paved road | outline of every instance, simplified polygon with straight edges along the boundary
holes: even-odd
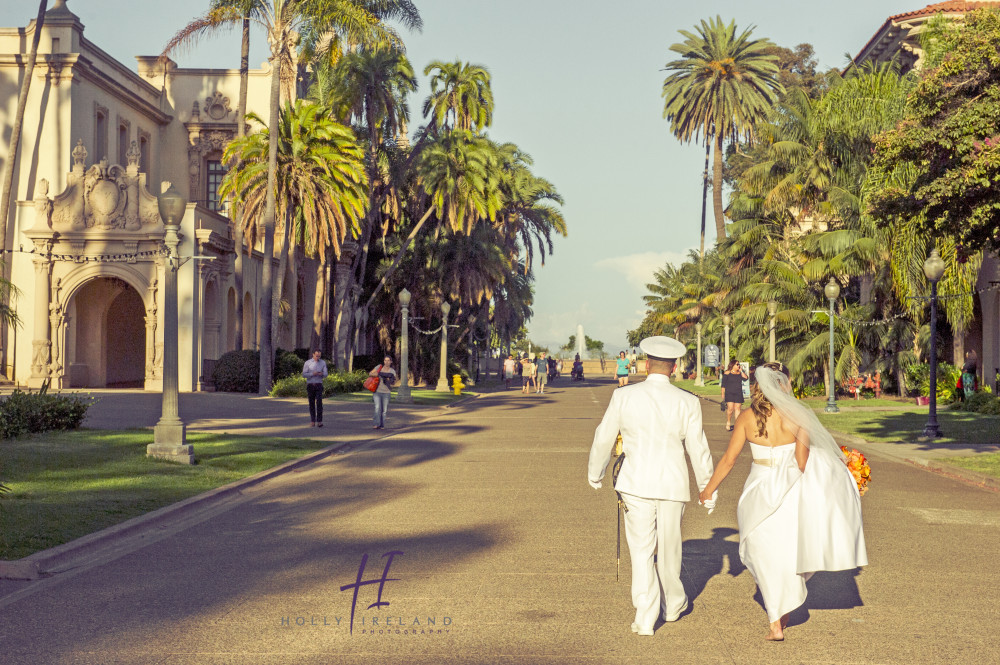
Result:
[[[659,626],[651,639],[630,633],[629,571],[624,543],[621,581],[615,581],[615,499],[609,487],[596,492],[586,484],[585,466],[593,431],[612,392],[611,382],[576,384],[562,382],[543,396],[504,392],[479,397],[426,422],[260,485],[209,516],[166,527],[79,567],[39,581],[5,586],[0,605],[0,660],[10,664],[353,663],[585,664],[590,663],[995,663],[1000,643],[996,637],[1000,496],[885,458],[874,458],[872,488],[863,501],[871,565],[859,573],[818,574],[811,582],[807,605],[795,614],[783,644],[765,643],[766,617],[754,596],[754,583],[738,559],[735,506],[749,462],[741,463],[722,489],[720,506],[712,516],[691,503],[684,524],[684,581],[694,608],[677,623]],[[726,445],[720,412],[706,405],[707,430],[717,459]],[[369,556],[361,582],[386,577],[379,608],[378,584],[360,585],[351,634],[352,590],[364,555]],[[383,555],[397,550],[387,575]]]

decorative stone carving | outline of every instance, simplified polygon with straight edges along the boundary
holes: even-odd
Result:
[[[190,128],[189,133],[189,174],[191,198],[198,199],[202,197],[201,182],[201,169],[205,156],[214,152],[222,152],[225,147],[234,137],[234,130],[222,129],[203,132],[199,129]]]
[[[45,204],[46,197],[36,192],[35,204],[37,217],[36,228],[42,229],[45,221],[48,228],[58,231],[111,230],[142,231],[144,226],[156,227],[162,223],[159,217],[156,198],[146,190],[138,166],[140,155],[137,141],[133,141],[127,154],[128,166],[111,165],[106,158],[86,169],[87,151],[81,139],[73,151],[74,166],[67,179],[67,188],[49,204]]]
[[[205,110],[209,117],[216,121],[223,121],[232,111],[230,104],[230,98],[223,96],[221,92],[216,91],[212,96],[206,98],[204,106]]]
[[[62,350],[59,343],[61,333],[64,329],[65,319],[63,305],[60,299],[62,284],[61,278],[56,278],[53,282],[51,290],[51,296],[49,305],[51,338],[51,352],[49,370],[49,376],[61,386],[61,380],[64,375],[64,365],[62,355]]]
[[[52,221],[53,203],[48,197],[49,184],[47,180],[43,178],[37,183],[34,200],[34,205],[36,213],[36,218],[35,229],[52,228]]]
[[[157,325],[157,295],[158,279],[154,276],[148,288],[146,301],[148,305],[146,309],[146,380],[156,380],[159,376],[157,358],[157,348],[162,349],[162,345],[156,345],[155,340]]]
[[[198,102],[194,100],[192,108],[191,120],[194,122],[200,122],[200,111]]]

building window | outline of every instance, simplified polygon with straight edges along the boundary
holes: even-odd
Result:
[[[119,125],[118,134],[118,164],[123,166],[127,164],[128,140],[128,129],[127,125]]]
[[[224,212],[225,202],[221,200],[218,192],[222,181],[227,172],[221,161],[210,159],[206,161],[207,181],[207,207],[211,210],[217,212]]]
[[[150,155],[151,147],[150,135],[140,129],[138,133],[139,139],[139,147],[140,153],[139,166],[140,172],[147,174],[147,180],[148,182],[149,169],[151,157]]]
[[[95,104],[95,132],[93,161],[98,162],[102,159],[107,157],[108,135],[108,109]]]

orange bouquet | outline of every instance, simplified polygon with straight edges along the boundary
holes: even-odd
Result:
[[[847,459],[847,466],[857,482],[859,494],[863,496],[867,490],[867,487],[870,481],[870,468],[867,458],[859,451],[855,449],[849,449],[845,446],[841,446],[841,449]]]

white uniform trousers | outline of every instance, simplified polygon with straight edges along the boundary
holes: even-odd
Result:
[[[680,501],[648,499],[622,493],[622,497],[628,510],[625,514],[626,537],[632,565],[632,581],[631,585],[632,601],[636,611],[635,623],[641,628],[653,628],[659,613],[673,621],[686,608],[688,600],[680,578],[682,554],[681,522],[686,503]],[[654,549],[657,553],[654,571]]]

